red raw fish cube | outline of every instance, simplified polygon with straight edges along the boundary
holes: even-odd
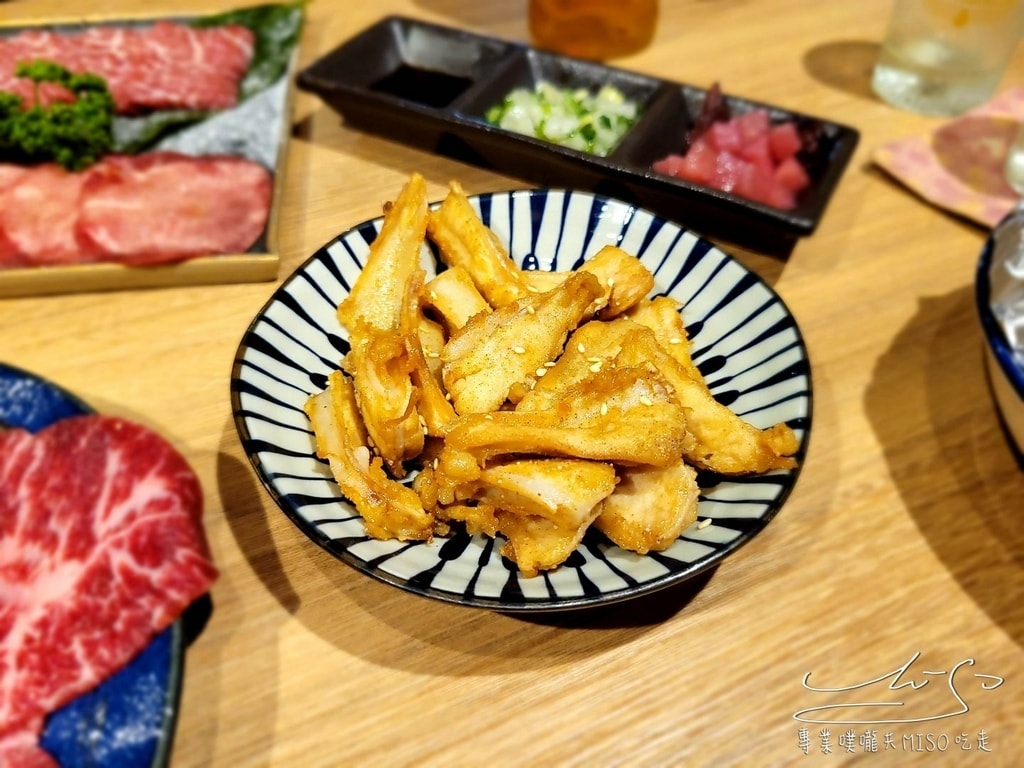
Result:
[[[717,153],[705,140],[698,139],[690,148],[685,157],[679,176],[693,182],[703,184],[711,184],[714,177]]]
[[[768,134],[771,126],[770,122],[770,118],[766,110],[758,108],[732,119],[738,129],[744,143],[748,143]]]
[[[734,191],[741,196],[754,201],[767,202],[768,188],[774,183],[773,172],[753,163],[747,163],[743,169]]]
[[[769,205],[784,210],[790,210],[796,206],[796,198],[794,193],[777,183],[773,183],[773,185],[767,189],[767,199],[764,201]]]
[[[730,192],[734,191],[745,173],[747,168],[750,164],[737,155],[726,152],[720,152],[716,158],[715,168],[711,184],[722,191]]]
[[[794,192],[798,192],[807,187],[810,182],[807,172],[795,157],[789,157],[781,162],[777,167],[774,174],[775,179],[781,186]]]
[[[801,140],[795,124],[791,122],[784,122],[771,127],[769,134],[769,141],[773,158],[777,163],[794,156],[801,148]]]
[[[795,155],[801,148],[800,135],[794,123],[788,122],[772,126],[767,110],[755,109],[731,120],[715,122],[692,143],[685,156],[671,154],[653,163],[653,171],[708,186],[784,210],[795,208],[797,193],[809,185],[811,179]]]
[[[793,192],[785,188],[776,180],[773,172],[762,167],[748,163],[744,169],[735,189],[735,193],[753,201],[760,202],[778,208],[787,210],[795,206],[795,196]]]
[[[741,157],[769,172],[776,167],[771,153],[767,131],[744,144],[739,153]]]
[[[652,163],[652,168],[655,172],[670,176],[677,176],[681,167],[684,162],[684,156],[677,154],[671,154]]]
[[[726,122],[715,122],[708,129],[705,135],[714,149],[725,152],[738,153],[743,145],[743,139],[738,126],[732,121]]]

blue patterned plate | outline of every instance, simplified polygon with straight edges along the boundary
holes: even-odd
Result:
[[[592,530],[563,567],[528,579],[499,554],[500,542],[458,533],[426,544],[369,539],[354,508],[342,497],[326,466],[315,458],[313,434],[302,408],[308,396],[323,389],[348,344],[334,312],[358,274],[382,222],[375,218],[344,233],[313,255],[277,290],[246,331],[235,357],[231,385],[233,415],[244,449],[261,480],[285,513],[315,542],[361,572],[408,591],[447,602],[506,611],[552,611],[616,602],[676,584],[718,564],[759,532],[774,517],[796,483],[797,469],[732,480],[702,475],[699,520],[666,551],[642,556],[623,551]],[[785,420],[797,433],[801,444],[798,460],[802,461],[811,422],[811,386],[807,354],[797,324],[779,297],[760,278],[705,240],[652,213],[619,201],[581,192],[530,190],[480,195],[470,199],[483,220],[507,246],[514,260],[528,268],[568,270],[609,242],[639,256],[656,277],[656,291],[679,300],[693,343],[693,355],[717,398],[760,428]],[[428,270],[436,266],[428,248],[423,248]]]
[[[184,650],[182,619],[155,637],[130,664],[89,692],[80,696],[48,717],[41,739],[42,746],[54,756],[62,768],[137,768],[144,765],[158,768],[168,765],[178,709]],[[0,427],[19,427],[35,432],[58,420],[93,411],[89,406],[65,390],[28,372],[0,363]]]

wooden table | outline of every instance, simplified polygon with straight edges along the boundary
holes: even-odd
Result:
[[[809,453],[795,491],[768,528],[713,572],[678,588],[609,610],[536,620],[456,607],[410,595],[363,576],[316,547],[283,515],[263,490],[242,452],[229,410],[228,378],[240,335],[277,284],[257,283],[0,300],[0,359],[58,382],[104,412],[133,418],[160,430],[188,457],[206,487],[206,526],[221,575],[213,590],[213,617],[189,650],[173,760],[174,766],[767,765],[901,764],[1014,765],[1024,757],[1024,477],[1001,429],[988,389],[973,295],[974,269],[986,232],[918,200],[871,165],[870,153],[881,142],[928,132],[939,121],[894,110],[873,98],[867,82],[890,5],[880,0],[847,3],[666,0],[652,47],[616,64],[705,87],[717,79],[727,91],[856,126],[862,140],[818,231],[784,260],[747,251],[735,254],[776,288],[799,322],[813,363],[814,419]],[[295,100],[280,223],[282,279],[334,234],[375,215],[413,169],[423,173],[436,200],[454,177],[472,194],[527,184],[349,129],[315,97],[299,92]],[[341,3],[311,2],[299,64],[311,61],[388,12],[400,13],[525,41],[525,3],[434,0]],[[951,676],[969,712],[923,722],[822,726],[793,719],[800,710],[845,700],[900,700],[913,719],[956,711]],[[122,16],[131,11],[210,12],[240,5],[230,0],[79,0],[78,13]],[[62,0],[17,1],[0,6],[0,19],[68,17]],[[887,681],[842,695],[810,691],[865,683],[901,668],[919,654],[902,680],[930,681],[923,689],[884,690]],[[1024,84],[1023,46],[1003,84]]]

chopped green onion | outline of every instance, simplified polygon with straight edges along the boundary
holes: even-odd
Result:
[[[638,114],[637,105],[614,86],[604,85],[594,95],[586,89],[561,89],[545,81],[539,81],[534,89],[518,88],[508,93],[503,100],[486,111],[485,118],[488,122],[501,128],[599,156],[605,156],[612,150],[636,121]]]

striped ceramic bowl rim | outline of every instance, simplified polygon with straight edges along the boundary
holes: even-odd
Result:
[[[593,606],[631,598],[684,581],[714,566],[758,534],[777,513],[795,485],[799,468],[739,479],[700,475],[699,519],[667,551],[640,556],[617,548],[595,531],[588,532],[576,553],[560,568],[525,579],[499,553],[501,542],[461,533],[429,542],[378,541],[368,537],[353,506],[343,498],[326,465],[314,457],[314,438],[302,407],[308,396],[321,390],[349,346],[335,311],[357,277],[383,219],[377,218],[357,225],[324,245],[283,282],[248,327],[238,348],[231,377],[231,408],[243,448],[261,481],[284,512],[310,539],[359,571],[404,590],[451,603],[507,611],[548,611]],[[524,190],[477,195],[469,199],[484,221],[506,245],[514,261],[530,269],[573,270],[605,244],[614,244],[638,256],[656,277],[655,292],[678,300],[693,343],[693,356],[717,398],[759,428],[786,421],[801,440],[798,461],[802,463],[811,424],[811,383],[808,357],[798,325],[780,297],[761,278],[709,242],[663,218],[631,204],[593,194],[566,190]],[[438,263],[430,248],[423,247],[424,265],[432,274]]]

